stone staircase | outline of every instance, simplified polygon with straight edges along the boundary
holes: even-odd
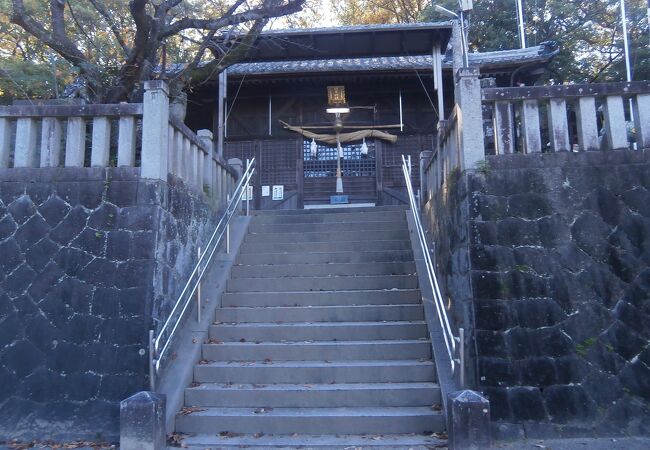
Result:
[[[191,448],[265,447],[347,448],[432,448],[442,442],[431,434],[445,429],[441,403],[411,248],[404,208],[396,207],[261,212],[252,218],[247,235],[209,334],[210,340],[203,347],[203,359],[195,368],[193,385],[185,391],[185,407],[176,418],[176,431],[183,434],[183,444]]]

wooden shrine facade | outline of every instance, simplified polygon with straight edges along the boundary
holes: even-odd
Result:
[[[234,65],[213,82],[196,89],[189,95],[187,123],[192,128],[213,128],[218,151],[223,152],[224,158],[255,159],[258,169],[254,180],[253,207],[257,209],[293,209],[315,204],[328,204],[336,193],[337,146],[318,142],[314,153],[311,140],[284,128],[283,123],[320,133],[333,134],[334,115],[326,112],[328,105],[327,86],[344,86],[349,113],[340,115],[344,126],[354,130],[379,129],[398,138],[394,143],[375,138],[366,139],[366,152],[361,139],[342,144],[343,157],[340,162],[344,194],[350,203],[398,204],[406,201],[401,165],[401,155],[410,156],[415,169],[418,164],[420,152],[434,149],[438,120],[449,114],[453,101],[453,85],[450,56],[443,53],[452,34],[451,23],[432,24],[402,24],[268,32],[263,34],[246,62]],[[493,74],[502,85],[522,63],[515,63],[506,55],[497,55],[490,63],[496,69]],[[534,48],[522,64],[538,68],[550,58]],[[273,186],[282,186],[282,198],[273,197]],[[418,170],[413,170],[415,187],[419,186]],[[480,55],[473,55],[474,62],[481,64]],[[534,58],[539,64],[530,64]]]

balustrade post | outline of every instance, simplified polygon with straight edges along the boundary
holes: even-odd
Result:
[[[556,152],[570,150],[570,145],[566,105],[566,100],[563,98],[551,98],[549,102],[548,118],[548,122],[551,146],[552,150]]]
[[[183,156],[183,134],[178,130],[174,130],[174,142],[175,162],[174,167],[175,165],[176,173],[177,177],[184,179],[186,175],[185,174],[185,162]]]
[[[215,184],[213,178],[213,160],[212,156],[213,152],[213,135],[211,131],[206,129],[202,129],[197,132],[198,139],[202,142],[205,152],[201,153],[202,158],[201,162],[202,166],[202,170],[203,184],[208,185],[209,189],[209,196],[214,197],[215,193],[214,192]]]
[[[58,167],[60,163],[61,146],[62,128],[61,123],[58,119],[50,117],[51,118],[45,117],[42,122],[41,142],[40,167]]]
[[[522,124],[525,149],[525,153],[539,153],[542,149],[540,129],[539,109],[537,100],[523,100],[522,105]]]
[[[93,120],[92,145],[91,156],[91,166],[100,166],[104,167],[108,166],[110,145],[110,120],[106,117],[95,117]]]
[[[174,127],[171,125],[169,125],[168,130],[168,172],[174,176],[178,176],[178,162],[176,156],[176,145],[175,136],[176,136]]]
[[[428,184],[428,180],[426,171],[425,166],[432,156],[434,152],[430,151],[422,151],[420,154],[419,166],[420,184],[420,207],[424,207],[427,202],[428,198],[428,191],[429,187]]]
[[[17,122],[16,135],[15,155],[14,158],[14,167],[36,167],[36,120],[29,118],[19,118]]]
[[[146,178],[166,181],[168,172],[168,148],[169,118],[169,92],[167,84],[160,80],[145,81],[144,86],[145,90],[143,112],[143,122],[141,168],[141,177]]]
[[[117,166],[127,166],[131,167],[135,166],[136,140],[136,129],[135,118],[131,116],[124,116],[119,119],[118,139],[117,160]]]
[[[69,117],[67,123],[66,143],[65,152],[65,167],[84,167],[86,132],[86,124],[84,119],[80,117]]]
[[[635,122],[636,134],[637,149],[641,150],[643,149],[650,150],[650,94],[639,94],[633,98],[633,106]]]
[[[494,105],[494,131],[496,154],[510,154],[514,153],[514,129],[512,103],[506,101],[497,101]]]
[[[614,95],[616,96],[607,96],[605,103],[605,123],[608,148],[611,150],[628,149],[627,128],[625,118],[623,97]]]
[[[579,146],[582,151],[595,151],[599,150],[599,143],[595,101],[595,97],[587,96],[589,97],[581,97],[578,99],[576,111],[578,140]]]
[[[460,141],[460,166],[462,170],[474,168],[478,162],[485,159],[482,106],[480,81],[478,68],[460,68],[456,75],[456,89],[458,112],[457,123]]]
[[[9,120],[5,118],[0,118],[0,168],[7,168],[9,164],[11,150],[10,145],[12,132],[11,129],[11,125]]]

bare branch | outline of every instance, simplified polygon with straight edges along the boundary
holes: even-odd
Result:
[[[297,12],[301,10],[305,0],[288,0],[286,4],[278,4],[274,2],[269,6],[263,6],[236,14],[229,15],[225,15],[217,19],[203,19],[183,18],[163,28],[160,34],[160,38],[163,39],[175,35],[184,30],[189,29],[218,30],[225,27],[242,23],[277,17]]]
[[[113,19],[103,3],[101,3],[97,0],[89,0],[95,9],[105,20],[109,26],[116,40],[122,49],[125,56],[129,54],[130,50],[121,34],[116,22]]]

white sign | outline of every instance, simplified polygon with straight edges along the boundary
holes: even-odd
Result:
[[[267,186],[262,186],[262,197],[266,197],[270,196],[270,186],[266,185]]]
[[[249,200],[253,200],[253,187],[252,185],[248,185],[246,190],[243,194],[242,196],[242,200],[246,201]]]
[[[274,185],[273,187],[272,196],[272,200],[283,200],[284,186],[282,185]]]

